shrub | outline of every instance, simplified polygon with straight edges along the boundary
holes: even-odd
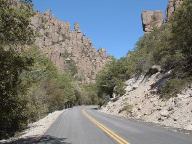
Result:
[[[125,86],[124,81],[120,80],[116,80],[115,82],[116,86],[115,86],[113,91],[117,96],[121,96],[125,94]]]
[[[160,92],[161,98],[166,99],[168,99],[172,97],[176,97],[178,93],[180,93],[187,85],[191,83],[192,79],[191,77],[186,79],[173,78],[167,81],[164,86],[160,89]]]
[[[127,114],[131,114],[132,112],[133,106],[129,104],[126,104],[123,108],[119,110],[119,113],[121,113],[125,111]]]

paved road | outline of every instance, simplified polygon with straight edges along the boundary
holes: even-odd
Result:
[[[113,116],[104,114],[88,107],[74,107],[74,108],[66,110],[55,122],[48,130],[45,134],[44,140],[45,139],[48,141],[42,141],[45,143],[54,143],[58,144],[62,143],[67,144],[192,144],[192,135],[187,135],[175,132],[173,132],[163,128],[151,126],[150,124],[146,123],[129,120]]]

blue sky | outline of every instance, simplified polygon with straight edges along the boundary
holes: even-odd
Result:
[[[41,12],[45,12],[46,10],[51,9],[54,16],[61,20],[70,22],[72,27],[75,22],[80,23],[81,31],[85,33],[87,37],[91,39],[95,48],[107,48],[107,53],[116,57],[119,58],[126,55],[129,50],[133,49],[137,41],[143,34],[141,20],[141,12],[144,10],[162,10],[165,14],[166,7],[169,0],[33,0],[35,8]]]

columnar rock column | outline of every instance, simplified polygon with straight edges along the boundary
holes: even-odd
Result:
[[[170,19],[173,15],[175,11],[183,2],[183,0],[169,0],[169,2],[167,8],[167,21],[171,20]]]

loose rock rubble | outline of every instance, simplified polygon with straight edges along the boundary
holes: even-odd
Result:
[[[118,99],[118,100],[114,102],[110,102],[105,106],[101,107],[101,111],[106,113],[125,117],[129,117],[143,120],[147,122],[151,122],[156,123],[167,126],[184,129],[188,130],[192,130],[192,87],[188,87],[175,97],[169,98],[171,99],[165,100],[161,99],[159,95],[155,94],[156,89],[152,89],[151,86],[156,83],[159,79],[163,77],[160,73],[157,73],[148,78],[141,76],[138,78],[133,78],[127,81],[126,84],[126,94]],[[127,106],[131,106],[131,110],[126,110],[125,107]]]

